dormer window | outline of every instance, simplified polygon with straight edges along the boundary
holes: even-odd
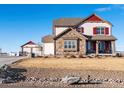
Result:
[[[107,27],[97,27],[93,28],[93,34],[102,35],[108,35],[109,33],[109,28]]]

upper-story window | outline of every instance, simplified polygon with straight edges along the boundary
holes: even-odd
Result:
[[[93,34],[102,35],[108,35],[109,33],[109,28],[107,27],[94,27],[93,30]]]
[[[81,28],[77,28],[77,31],[82,33],[83,35],[84,31],[84,28],[82,26]]]
[[[96,33],[99,34],[104,34],[105,32],[105,27],[97,27],[96,29]]]

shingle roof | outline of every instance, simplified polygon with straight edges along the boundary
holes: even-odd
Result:
[[[54,39],[56,39],[60,36],[65,34],[66,32],[70,31],[74,31],[79,34],[85,39],[86,39],[88,38],[84,36],[80,33],[74,29],[70,27],[71,28],[69,28],[65,30],[61,33],[54,37]],[[69,38],[68,36],[67,38]],[[72,38],[72,37],[71,36],[71,38]]]
[[[42,42],[45,43],[50,43],[54,42],[54,38],[53,40],[54,36],[52,35],[46,35],[48,36],[44,36],[42,39]]]
[[[114,36],[110,35],[112,36],[99,35],[93,36],[88,36],[84,35],[90,40],[117,40]]]
[[[100,19],[102,20],[100,21],[106,22],[111,25],[113,25],[108,21],[106,21],[97,15],[95,14],[93,14],[85,18],[62,18],[54,20],[53,25],[56,26],[66,26],[70,27],[68,26],[74,27],[72,26],[77,26],[86,21],[88,21],[86,20],[93,16],[95,16]]]
[[[83,18],[62,18],[54,20],[54,24],[53,22],[54,26],[74,26],[83,20]]]
[[[35,45],[37,44],[32,41],[30,41],[26,43],[21,46],[22,47],[29,44],[30,45]]]

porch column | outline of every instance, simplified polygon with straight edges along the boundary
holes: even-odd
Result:
[[[115,41],[111,41],[111,50],[113,55],[115,55]]]
[[[82,54],[86,55],[86,41],[84,41],[84,53]]]
[[[98,44],[99,46],[99,41],[96,41],[96,57],[99,53],[99,47]]]

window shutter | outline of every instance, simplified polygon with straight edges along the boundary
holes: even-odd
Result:
[[[84,33],[84,28],[82,27],[81,29],[81,33]]]
[[[93,28],[93,33],[94,35],[97,34],[96,29],[96,27]]]
[[[109,33],[109,28],[107,26],[105,29],[105,34],[108,35]]]

